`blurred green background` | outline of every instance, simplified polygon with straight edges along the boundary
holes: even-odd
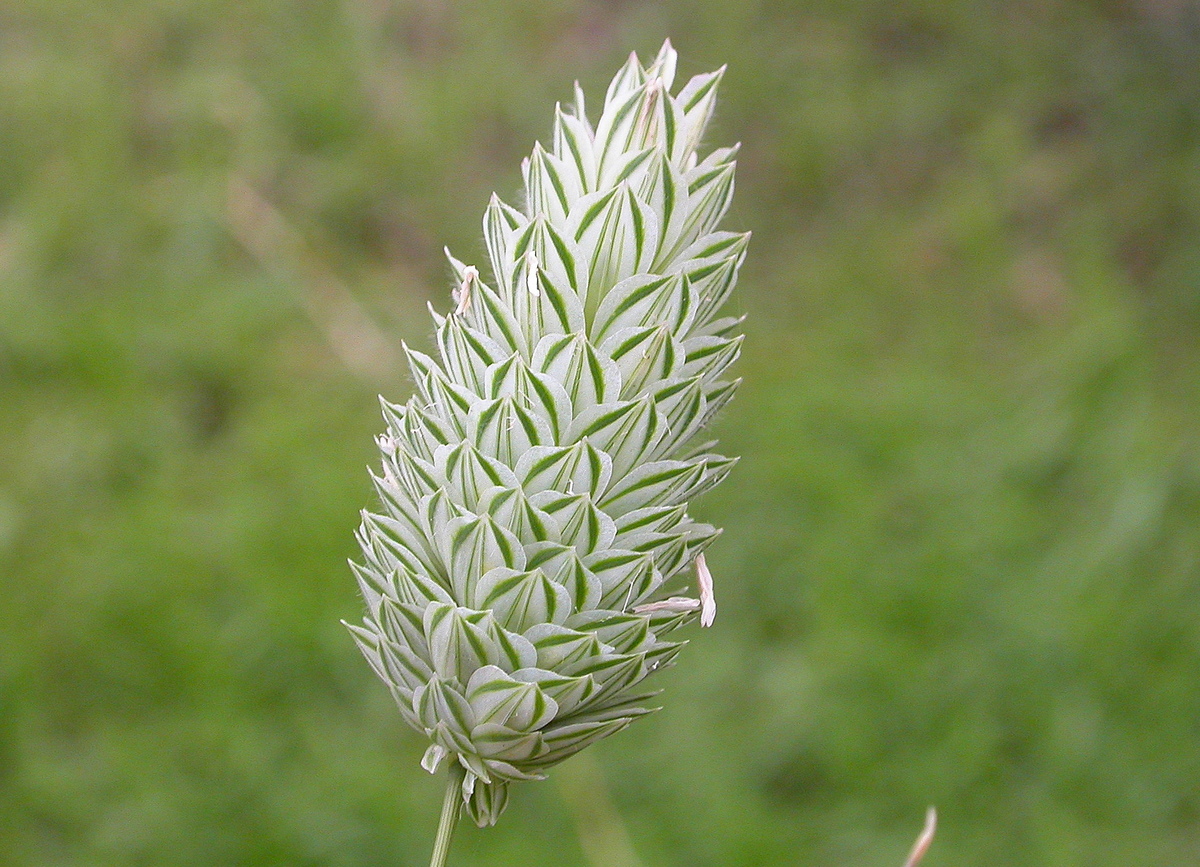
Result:
[[[348,567],[359,508],[370,504],[378,394],[408,395],[398,340],[430,346],[426,301],[449,305],[442,245],[481,263],[480,217],[491,190],[515,200],[521,159],[578,76],[593,104],[630,49],[649,55],[670,35],[687,75],[730,64],[711,143],[743,142],[737,201],[726,225],[755,231],[736,306],[748,315],[743,390],[718,427],[727,452],[745,456],[731,480],[696,511],[727,530],[710,555],[722,614],[662,679],[665,710],[517,792],[498,829],[460,831],[452,864],[632,867],[899,865],[930,803],[943,822],[926,866],[1200,864],[1200,9],[1194,0],[787,2],[447,2],[436,0],[6,0],[0,8],[0,865],[426,865],[442,785],[416,766],[424,744],[406,728],[338,621],[361,610]]]

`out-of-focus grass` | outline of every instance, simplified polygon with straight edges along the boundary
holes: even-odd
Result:
[[[377,391],[401,398],[410,387],[393,351],[400,336],[427,343],[426,298],[447,304],[441,244],[479,261],[478,221],[491,189],[512,198],[522,156],[578,75],[592,100],[627,50],[651,51],[670,34],[689,73],[730,63],[713,142],[744,141],[738,201],[728,223],[756,232],[738,304],[749,316],[743,392],[718,427],[728,451],[745,457],[731,481],[697,508],[728,531],[712,552],[722,615],[663,679],[665,711],[593,751],[618,817],[644,865],[899,864],[927,802],[940,806],[943,827],[927,864],[1102,865],[1191,862],[1200,848],[1200,181],[1197,7],[1191,3],[888,3],[280,2],[27,0],[0,7],[0,805],[0,864],[424,864],[439,790],[415,765],[420,749],[336,622],[359,606],[347,568],[358,507],[368,504]],[[463,864],[621,864],[622,835],[578,842],[579,802],[551,783],[521,788],[499,829],[462,832],[455,856]],[[566,783],[594,774],[564,765]]]

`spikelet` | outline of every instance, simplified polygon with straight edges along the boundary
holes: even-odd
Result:
[[[552,147],[537,145],[523,164],[526,203],[522,211],[493,197],[482,222],[493,282],[485,282],[476,268],[449,257],[456,277],[452,312],[436,318],[437,358],[406,348],[418,392],[401,406],[383,401],[382,472],[374,478],[382,508],[364,515],[358,535],[364,562],[353,565],[368,610],[362,626],[349,626],[365,657],[388,686],[408,724],[432,740],[421,764],[432,773],[444,759],[462,764],[464,805],[479,826],[494,824],[505,806],[511,781],[542,779],[547,769],[650,711],[644,679],[671,663],[682,645],[668,634],[697,615],[709,625],[716,609],[703,552],[719,531],[688,516],[688,501],[722,481],[734,462],[696,440],[737,387],[727,371],[739,352],[738,318],[720,316],[744,256],[749,235],[716,231],[733,194],[736,147],[696,156],[724,69],[695,77],[671,96],[677,54],[668,41],[648,68],[634,54],[613,79],[596,127],[588,121],[578,84],[573,105],[555,111]],[[700,598],[667,595],[667,587],[684,584],[694,568]]]

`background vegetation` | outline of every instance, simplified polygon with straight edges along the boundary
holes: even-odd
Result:
[[[399,337],[429,345],[424,303],[449,304],[443,243],[469,262],[484,259],[478,223],[491,190],[514,197],[520,161],[578,75],[592,100],[631,48],[648,54],[671,35],[688,74],[730,64],[713,142],[744,141],[733,226],[756,232],[737,305],[748,315],[743,389],[718,431],[741,468],[698,512],[728,530],[711,554],[722,614],[663,679],[665,710],[519,792],[499,829],[461,832],[452,861],[467,866],[899,865],[929,803],[940,806],[943,826],[927,865],[1162,865],[1200,862],[1200,11],[1191,0],[797,3],[372,0],[9,0],[0,6],[0,864],[21,865],[424,865],[441,788],[416,766],[421,748],[338,624],[360,606],[348,568],[358,508],[369,504],[378,392],[401,399],[411,386],[398,360]]]

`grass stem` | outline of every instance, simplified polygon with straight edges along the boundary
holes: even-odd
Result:
[[[461,788],[465,771],[456,760],[449,763],[448,777],[437,834],[429,867],[445,867],[454,831],[459,819],[463,802]]]

